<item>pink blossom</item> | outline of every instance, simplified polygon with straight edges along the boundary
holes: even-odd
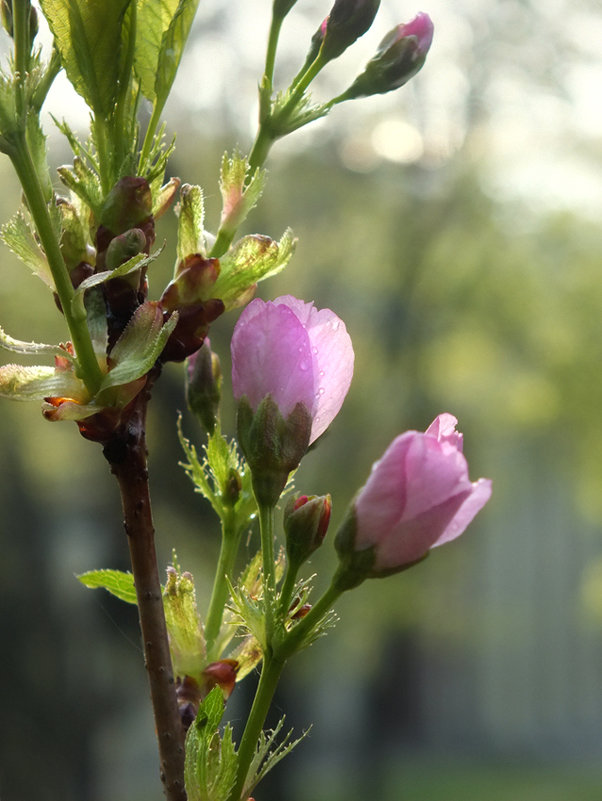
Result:
[[[371,571],[372,575],[399,569],[423,558],[430,549],[458,537],[491,496],[491,481],[482,478],[471,484],[468,475],[468,466],[462,451],[462,435],[455,430],[457,419],[449,414],[442,414],[437,417],[425,432],[408,431],[395,439],[378,462],[374,464],[367,482],[359,492],[355,502],[356,534],[353,549],[358,552],[373,547],[375,551],[375,560]]]
[[[354,354],[350,338],[342,321],[329,309],[317,310],[311,302],[306,303],[291,296],[283,296],[271,302],[255,299],[243,311],[235,327],[231,343],[233,392],[237,401],[245,396],[254,412],[263,399],[270,395],[285,419],[299,402],[304,405],[312,418],[310,443],[323,433],[339,411],[349,388],[353,372]]]

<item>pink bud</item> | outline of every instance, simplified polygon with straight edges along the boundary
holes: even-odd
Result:
[[[374,464],[368,481],[359,492],[354,505],[356,530],[352,548],[356,553],[374,548],[374,559],[369,575],[376,575],[401,569],[423,558],[430,549],[458,537],[491,496],[491,480],[481,478],[472,484],[469,479],[467,462],[462,453],[462,435],[455,431],[457,421],[452,415],[444,414],[437,417],[425,433],[409,431],[396,438],[379,461]]]
[[[329,309],[317,310],[312,303],[306,303],[291,296],[283,296],[269,303],[256,298],[243,311],[234,330],[231,344],[233,393],[237,401],[245,396],[254,412],[268,394],[276,404],[281,415],[286,418],[298,404],[303,404],[312,420],[310,443],[324,432],[339,411],[349,388],[353,372],[354,354],[350,338],[342,321]]]

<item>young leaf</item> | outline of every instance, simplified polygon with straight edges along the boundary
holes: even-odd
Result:
[[[249,169],[248,158],[238,152],[234,152],[231,158],[224,152],[221,165],[220,178],[220,189],[223,204],[220,225],[220,230],[235,232],[257,203],[263,191],[266,175],[266,170],[256,169],[248,181]]]
[[[216,686],[202,703],[196,718],[189,730],[186,741],[185,784],[189,801],[222,801],[228,797],[235,783],[237,767],[237,756],[232,737],[232,727],[227,724],[221,737],[219,731],[219,726],[224,710],[222,690]]]
[[[243,792],[241,797],[246,799],[254,788],[267,773],[299,744],[308,734],[311,729],[307,729],[297,740],[291,740],[292,729],[285,735],[280,743],[276,744],[276,739],[284,724],[285,718],[284,715],[273,730],[261,733],[255,754],[250,766]]]
[[[190,676],[198,681],[201,677],[205,654],[205,645],[201,623],[197,607],[194,583],[191,573],[180,573],[176,567],[169,567],[167,571],[167,580],[163,594],[165,616],[169,634],[170,645],[175,675],[180,676]]]
[[[42,9],[52,31],[66,74],[76,90],[85,100],[98,118],[105,119],[111,115],[119,89],[119,80],[122,69],[122,32],[125,15],[131,0],[104,0],[100,2],[90,2],[86,0],[40,0]]]
[[[242,298],[246,298],[246,291],[257,283],[280,272],[289,262],[293,254],[296,242],[290,229],[286,230],[279,243],[263,235],[251,235],[241,238],[220,260],[221,270],[212,292],[224,302],[226,309],[235,308]]]
[[[54,283],[50,269],[44,253],[36,241],[32,230],[23,213],[19,211],[1,228],[0,235],[3,241],[18,258],[51,289],[54,290]]]
[[[204,210],[203,193],[200,186],[185,184],[181,188],[179,209],[177,255],[178,261],[183,261],[187,256],[198,253],[205,256],[204,226]]]
[[[65,371],[57,372],[53,367],[45,366],[25,366],[13,364],[8,364],[0,367],[0,397],[4,397],[14,400],[41,400],[50,396],[68,397],[77,400],[82,398],[84,386],[71,371]]]
[[[180,0],[176,11],[171,20],[168,28],[162,38],[157,65],[155,82],[154,86],[157,105],[162,108],[168,96],[179,66],[183,50],[187,40],[198,5],[199,0]]]
[[[103,569],[86,572],[77,576],[78,580],[87,587],[92,588],[103,588],[124,602],[136,605],[137,601],[133,575],[131,573],[110,569]]]
[[[142,94],[149,100],[154,101],[156,97],[155,88],[155,83],[157,76],[157,70],[163,38],[179,6],[179,0],[138,0],[138,13],[137,36],[135,58],[135,70],[140,82]]]
[[[164,325],[162,312],[157,303],[146,302],[138,308],[110,353],[110,358],[116,364],[106,376],[101,385],[100,392],[110,388],[135,381],[150,370],[160,355],[177,322],[177,313],[173,314]]]
[[[58,356],[73,361],[73,356],[66,350],[57,345],[53,345],[41,343],[27,342],[15,339],[8,335],[0,326],[0,346],[7,350],[23,354],[32,354],[45,353],[52,356]]]

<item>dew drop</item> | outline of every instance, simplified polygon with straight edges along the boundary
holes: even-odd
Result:
[[[312,349],[312,353],[315,355],[319,354],[318,353],[318,348],[314,346]]]
[[[316,395],[316,397],[320,397],[325,394],[325,389],[322,387],[320,387],[317,392]]]
[[[299,366],[300,370],[305,371],[307,371],[309,368],[309,364],[306,360],[302,360],[299,364]]]
[[[324,377],[325,373],[324,370],[320,370],[319,372],[319,376],[322,377]]]

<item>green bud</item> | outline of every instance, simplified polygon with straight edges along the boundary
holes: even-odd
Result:
[[[186,360],[186,399],[190,410],[194,413],[208,433],[212,434],[219,416],[219,409],[221,397],[222,375],[219,357],[211,349],[210,342],[207,337],[202,346]]]
[[[286,548],[289,564],[297,568],[307,560],[315,550],[321,546],[327,531],[330,519],[332,505],[330,495],[322,496],[307,496],[298,494],[288,500],[284,510],[283,523],[286,536]]]
[[[133,228],[113,238],[110,242],[106,251],[105,264],[107,270],[114,270],[134,256],[144,251],[146,244],[146,235],[141,229]]]

